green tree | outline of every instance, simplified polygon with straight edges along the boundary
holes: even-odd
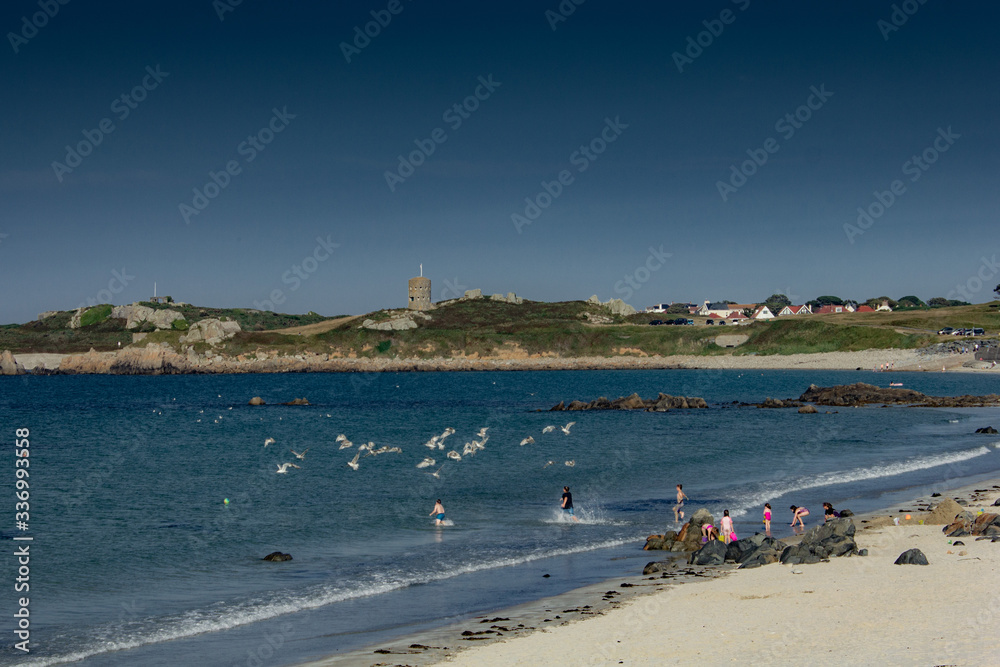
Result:
[[[898,302],[886,296],[880,296],[880,297],[868,299],[865,303],[876,310],[885,301],[887,301],[890,308],[894,309],[898,306]]]
[[[666,309],[666,313],[673,314],[689,314],[689,307],[685,304],[672,304]]]
[[[925,303],[917,297],[912,295],[910,295],[901,297],[898,301],[899,305],[905,307],[926,307]]]
[[[931,308],[946,307],[950,305],[949,300],[943,297],[935,297],[930,299],[927,303]]]
[[[786,306],[793,305],[787,295],[775,293],[762,303],[767,306],[772,313],[776,315],[782,309]]]
[[[995,287],[994,292],[998,297],[1000,297],[1000,284],[999,284]]]

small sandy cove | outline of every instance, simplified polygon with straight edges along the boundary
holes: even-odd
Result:
[[[947,538],[939,525],[915,525],[922,514],[913,512],[913,525],[858,529],[856,539],[860,548],[870,549],[867,557],[843,557],[819,564],[788,566],[777,564],[736,572],[708,581],[675,586],[647,595],[641,595],[604,614],[461,651],[440,664],[449,666],[574,665],[650,665],[727,664],[768,665],[842,664],[859,665],[1000,665],[1000,544],[972,537]],[[991,490],[968,505],[970,510],[1000,511],[990,506],[998,495],[992,480],[977,485]],[[929,566],[892,564],[900,553],[916,546],[927,556]],[[960,538],[965,545],[950,544]]]

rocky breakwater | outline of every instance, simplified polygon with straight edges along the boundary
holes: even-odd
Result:
[[[636,392],[629,396],[611,400],[604,397],[600,397],[589,402],[574,400],[567,405],[562,401],[550,409],[550,411],[610,410],[642,410],[652,412],[665,412],[671,409],[687,409],[708,408],[707,404],[703,398],[695,397],[672,396],[660,392],[656,398],[648,399],[642,399]]]
[[[994,394],[979,396],[964,395],[955,397],[943,397],[929,396],[913,390],[895,387],[884,388],[864,383],[857,383],[849,385],[839,385],[831,387],[820,387],[812,385],[799,397],[798,401],[827,406],[857,406],[875,404],[911,405],[917,407],[980,407],[1000,405],[1000,395]]]
[[[674,552],[689,552],[688,563],[694,565],[721,565],[727,562],[737,563],[741,568],[751,568],[779,561],[780,557],[788,547],[785,543],[762,534],[758,534],[726,544],[716,539],[702,541],[702,527],[706,524],[715,525],[714,517],[706,509],[699,509],[692,515],[690,520],[682,526],[680,531],[668,531],[662,535],[650,535],[643,550],[664,550]],[[644,573],[658,571],[664,567],[663,563],[653,562],[646,565]]]
[[[976,536],[978,540],[990,540],[994,542],[1000,542],[1000,514],[984,512],[976,513],[968,511],[960,511],[949,524],[943,527],[942,532],[949,537],[957,537]]]

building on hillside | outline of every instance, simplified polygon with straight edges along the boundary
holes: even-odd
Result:
[[[733,304],[722,302],[713,302],[705,301],[702,306],[698,307],[695,312],[701,316],[708,316],[714,313],[722,318],[727,318],[733,313],[741,313],[745,310],[755,310],[758,304]]]
[[[423,311],[430,310],[434,307],[431,301],[431,279],[422,276],[422,265],[421,267],[421,276],[411,278],[408,282],[408,301],[407,308],[412,310]]]
[[[875,309],[865,304],[858,306],[858,308],[854,311],[859,313],[866,312],[876,312]]]
[[[778,317],[790,316],[795,315],[812,314],[813,311],[809,305],[787,305],[779,311],[776,315]]]
[[[751,319],[756,320],[766,320],[771,319],[775,317],[771,310],[765,305],[761,305],[754,310],[751,316]]]
[[[822,314],[843,313],[852,312],[854,309],[848,310],[848,306],[840,305],[827,304],[813,311],[814,314]]]
[[[888,300],[883,300],[882,302],[875,310],[879,312],[891,312],[892,308],[889,305]]]

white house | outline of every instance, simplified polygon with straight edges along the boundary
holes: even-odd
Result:
[[[808,305],[801,305],[797,306],[793,305],[787,305],[776,314],[777,317],[781,317],[793,315],[812,314],[812,308]]]
[[[751,319],[758,320],[766,320],[771,319],[775,317],[774,315],[766,305],[762,305],[755,309],[751,316]]]

